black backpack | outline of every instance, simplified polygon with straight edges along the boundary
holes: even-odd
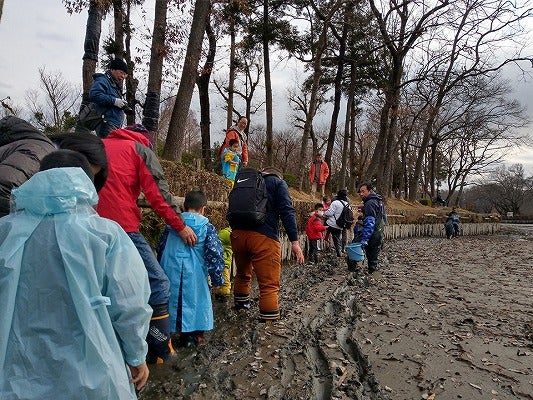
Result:
[[[350,206],[348,202],[346,202],[339,200],[343,206],[343,209],[340,215],[336,220],[336,222],[337,226],[343,229],[350,229],[354,222],[354,216],[353,211]]]
[[[263,174],[259,171],[252,168],[240,168],[236,175],[233,188],[229,194],[228,203],[228,211],[226,217],[232,229],[252,229],[264,223],[266,218],[268,197]]]
[[[96,130],[102,123],[106,123],[105,117],[102,112],[98,110],[96,106],[92,103],[87,104],[82,104],[78,117],[77,126],[79,128],[84,128],[90,131]]]

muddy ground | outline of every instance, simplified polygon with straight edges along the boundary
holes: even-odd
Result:
[[[178,349],[176,359],[169,363],[152,367],[150,382],[140,395],[141,399],[461,399],[533,399],[533,226],[504,228],[500,234],[491,236],[461,237],[451,240],[440,238],[414,238],[387,242],[382,254],[382,269],[369,277],[362,269],[357,273],[348,272],[345,261],[325,251],[320,265],[284,266],[280,296],[283,320],[267,325],[257,320],[257,297],[249,312],[240,314],[231,309],[231,302],[214,301],[215,328],[197,349]]]

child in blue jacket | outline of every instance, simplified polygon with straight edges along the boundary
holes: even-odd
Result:
[[[186,347],[192,347],[202,341],[204,332],[213,329],[213,314],[211,296],[208,281],[209,275],[212,286],[217,287],[224,283],[222,272],[224,268],[223,252],[222,245],[215,228],[204,215],[205,208],[207,201],[205,194],[200,191],[190,191],[185,198],[182,216],[186,225],[192,228],[198,239],[196,245],[192,247],[185,244],[179,235],[171,228],[167,227],[162,237],[158,248],[160,256],[160,264],[170,280],[170,296],[169,303],[170,325],[170,332],[181,332],[179,345]]]
[[[231,188],[233,188],[234,183],[236,175],[238,170],[240,159],[238,155],[239,141],[236,139],[231,139],[229,142],[229,147],[224,150],[221,156],[222,170],[222,174],[227,180]]]

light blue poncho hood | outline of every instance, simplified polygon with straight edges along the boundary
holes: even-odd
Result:
[[[12,191],[11,206],[12,211],[23,210],[36,215],[56,214],[64,212],[72,212],[79,206],[94,206],[98,201],[98,196],[93,184],[85,172],[81,168],[73,167],[68,168],[56,168],[40,172],[31,177],[27,182]]]

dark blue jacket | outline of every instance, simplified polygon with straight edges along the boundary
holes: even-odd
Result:
[[[97,73],[93,75],[94,82],[89,93],[89,99],[94,105],[95,103],[97,109],[104,114],[106,121],[110,124],[118,128],[122,127],[125,116],[124,112],[114,105],[115,99],[118,98],[122,98],[121,88],[118,82],[114,78],[108,70],[105,74]]]
[[[363,210],[364,225],[362,231],[362,237],[361,242],[367,243],[372,235],[375,229],[382,229],[384,223],[386,223],[386,216],[382,196],[372,192],[363,200],[364,205]]]
[[[285,181],[274,175],[265,175],[264,179],[268,194],[267,211],[266,219],[264,224],[252,230],[278,241],[279,241],[279,220],[281,220],[290,241],[294,241],[298,240],[298,233],[296,221],[296,214],[289,193],[288,187]]]

